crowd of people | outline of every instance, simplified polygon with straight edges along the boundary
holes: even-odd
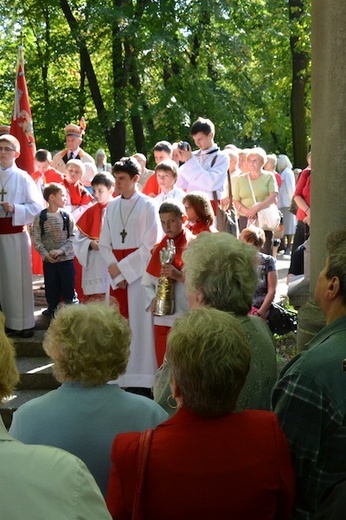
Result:
[[[47,306],[43,313],[51,323],[43,345],[52,360],[60,388],[21,406],[15,413],[9,434],[0,426],[0,440],[16,439],[30,445],[47,445],[55,448],[26,447],[14,441],[11,453],[1,441],[0,449],[19,462],[20,456],[37,465],[37,479],[44,483],[48,461],[65,457],[60,448],[79,458],[66,458],[66,465],[84,481],[89,509],[80,518],[108,518],[107,508],[114,519],[130,519],[139,502],[145,518],[226,518],[231,511],[234,518],[273,519],[332,519],[333,509],[343,506],[342,485],[346,478],[344,416],[343,339],[346,329],[346,272],[344,267],[346,232],[335,233],[328,241],[328,258],[316,288],[315,299],[327,317],[327,326],[315,337],[307,351],[298,355],[278,378],[273,336],[266,322],[275,296],[277,277],[275,258],[277,254],[291,255],[309,239],[311,164],[296,177],[287,155],[269,155],[260,147],[242,150],[229,144],[221,151],[214,140],[216,131],[211,120],[200,118],[190,128],[197,151],[187,142],[160,141],[154,146],[155,170],[147,170],[145,156],[140,153],[119,159],[111,169],[104,150],[97,150],[95,160],[81,148],[84,128],[71,124],[65,126],[66,148],[52,157],[48,150],[36,151],[37,172],[31,177],[15,165],[21,149],[15,136],[0,134],[0,253],[1,257],[0,288],[2,351],[0,358],[0,399],[9,396],[18,379],[10,336],[31,337],[35,325],[31,272],[43,269]],[[240,236],[217,231],[216,206],[235,209]],[[279,229],[259,227],[259,213],[273,206],[281,217]],[[328,385],[325,364],[335,376],[333,385]],[[41,510],[57,500],[46,495]],[[174,498],[167,503],[168,481]],[[23,474],[21,484],[33,490]],[[332,353],[326,352],[325,343],[333,344]],[[58,470],[56,487],[62,486]]]

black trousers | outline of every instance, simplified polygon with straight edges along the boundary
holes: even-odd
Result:
[[[75,303],[76,299],[74,287],[74,282],[75,272],[73,260],[65,260],[67,261],[58,262],[53,264],[48,262],[43,262],[44,277],[45,285],[45,293],[48,305],[48,310],[53,313],[56,309],[60,301],[62,300],[66,303]]]
[[[306,224],[302,221],[298,220],[293,242],[292,251],[292,256],[295,251],[297,247],[304,243],[308,238],[310,234],[310,228],[308,224]]]

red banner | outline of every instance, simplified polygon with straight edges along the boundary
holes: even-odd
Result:
[[[21,153],[19,157],[16,161],[18,167],[26,171],[31,175],[36,171],[34,158],[36,150],[32,119],[28,92],[24,70],[24,54],[23,47],[19,46],[17,69],[15,87],[15,92],[14,107],[11,125],[11,129],[10,133],[16,137],[19,141],[21,146]]]

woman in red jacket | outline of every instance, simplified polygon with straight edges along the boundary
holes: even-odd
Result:
[[[294,195],[294,199],[298,207],[296,216],[297,218],[297,225],[292,248],[292,255],[297,248],[297,247],[307,240],[310,234],[310,201],[311,191],[310,187],[311,177],[311,152],[309,152],[307,156],[308,167],[301,172]]]
[[[293,507],[294,495],[294,478],[287,443],[274,414],[266,411],[248,410],[238,413],[233,413],[239,393],[245,381],[249,368],[250,354],[245,337],[236,319],[230,314],[214,309],[205,307],[192,310],[176,321],[169,336],[166,357],[172,373],[172,393],[178,404],[178,411],[172,418],[160,425],[154,430],[147,463],[142,494],[142,518],[153,520],[203,520],[232,518],[232,520],[288,520]],[[107,497],[108,508],[115,520],[131,520],[136,484],[136,466],[140,433],[119,434],[114,441],[112,452],[112,467]]]

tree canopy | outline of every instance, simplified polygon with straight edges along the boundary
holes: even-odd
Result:
[[[63,147],[63,127],[70,122],[77,123],[83,114],[88,124],[84,147],[92,155],[100,146],[109,150],[112,162],[123,155],[138,151],[148,154],[157,140],[166,139],[172,142],[189,138],[189,127],[198,116],[209,117],[215,124],[217,142],[222,146],[231,142],[240,147],[263,146],[268,152],[285,153],[291,156],[297,166],[302,167],[309,141],[310,117],[310,2],[302,0],[78,0],[13,0],[12,4],[0,6],[0,109],[0,123],[10,122],[12,108],[17,50],[22,34],[26,61],[25,68],[37,145],[54,151]]]

